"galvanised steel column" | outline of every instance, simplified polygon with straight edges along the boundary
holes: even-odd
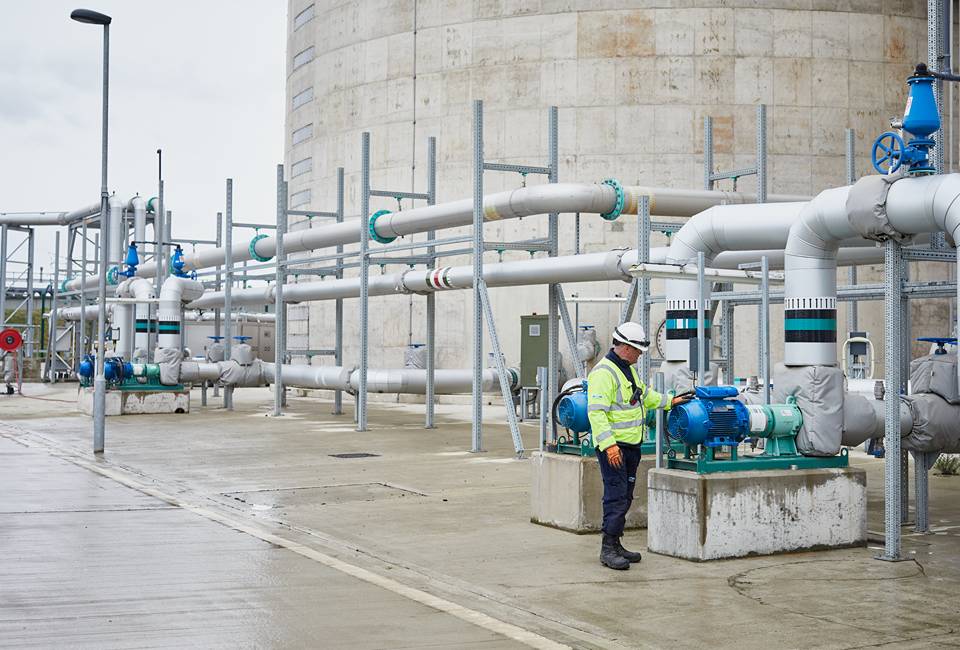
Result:
[[[575,213],[574,230],[574,255],[580,255],[581,225],[580,212]],[[579,331],[580,325],[580,315],[579,302],[576,302],[574,308],[574,327],[575,331]]]
[[[36,338],[33,320],[34,312],[34,277],[35,255],[35,231],[32,226],[27,229],[27,240],[28,244],[27,257],[27,278],[26,324],[24,347],[26,357],[30,359],[34,358],[34,349]]]
[[[766,121],[767,113],[765,104],[757,105],[756,123],[756,159],[757,181],[757,203],[765,203],[767,199],[767,157],[766,134]],[[764,346],[762,336],[758,342],[758,375],[763,373]],[[758,308],[758,322],[763,322],[768,316],[768,312],[764,313],[761,304]],[[769,376],[763,379],[769,384]]]
[[[724,300],[722,307],[723,310],[722,315],[723,322],[722,331],[723,338],[721,342],[722,352],[725,362],[725,384],[734,385],[736,376],[735,369],[735,305],[732,301]],[[731,283],[725,283],[723,286],[725,291],[732,291],[735,286]]]
[[[645,195],[640,197],[638,208],[637,233],[638,263],[648,263],[650,256],[650,245],[651,233],[649,196]],[[640,311],[641,324],[649,340],[651,335],[650,328],[650,320],[648,300],[650,289],[650,279],[646,277],[637,278],[638,293],[637,304]],[[644,352],[639,359],[641,380],[649,383],[650,363],[650,355]]]
[[[927,0],[927,64],[929,69],[935,71],[941,71],[941,49],[942,35],[945,27],[942,12],[941,0]],[[943,130],[942,126],[933,136],[934,142],[931,153],[931,158],[937,173],[943,173],[944,149],[942,144]],[[938,115],[943,115],[943,80],[937,79],[933,85],[934,94]]]
[[[103,25],[103,73],[102,124],[101,215],[100,213],[101,243],[98,252],[100,262],[98,272],[99,280],[98,291],[99,305],[98,314],[96,372],[94,383],[94,436],[93,453],[100,453],[104,452],[105,434],[105,394],[106,388],[104,372],[104,364],[105,356],[104,343],[106,328],[106,286],[107,264],[106,253],[109,229],[108,188],[107,180],[108,162],[108,107],[109,85],[109,23]]]
[[[856,182],[855,157],[855,133],[854,129],[847,128],[846,131],[846,182],[851,185]],[[848,331],[858,331],[858,303],[855,299],[847,302],[847,319]],[[856,265],[851,265],[848,270],[848,284],[854,287],[857,283],[857,269]]]
[[[705,255],[703,251],[698,251],[697,268],[698,294],[697,305],[697,361],[698,365],[697,380],[697,385],[706,385],[706,375],[708,370],[709,356],[709,347],[706,343],[706,336],[705,319],[707,312],[706,306]]]
[[[769,307],[769,261],[767,256],[761,256],[761,302],[760,339],[761,349],[759,373],[762,374],[764,403],[769,405],[770,401],[771,365],[770,350]]]
[[[358,399],[357,431],[367,431],[367,386],[369,329],[369,260],[368,256],[369,240],[369,228],[361,228],[360,247],[360,356]],[[370,194],[370,132],[363,132],[361,138],[361,223],[367,223],[370,218],[369,204]]]
[[[901,525],[902,517],[900,460],[901,453],[899,388],[901,384],[901,338],[900,323],[902,288],[902,281],[900,265],[901,253],[900,243],[891,238],[885,244],[884,276],[886,295],[884,303],[885,323],[885,381],[887,389],[885,401],[885,471],[884,475],[885,531],[885,549],[879,559],[894,561],[901,559]]]
[[[54,272],[52,286],[52,293],[49,324],[49,341],[47,347],[47,379],[52,383],[56,383],[56,374],[55,370],[56,360],[57,334],[57,314],[60,270],[59,266],[60,254],[60,232],[58,229],[55,236]]]
[[[558,301],[557,296],[559,284],[550,284],[548,288],[548,370],[549,401],[551,405],[555,401],[558,391],[559,353]],[[550,106],[548,116],[548,164],[550,171],[548,177],[548,183],[557,183],[559,167],[558,150],[558,110],[556,106]],[[556,257],[558,253],[558,213],[550,213],[548,217],[548,231],[549,257]],[[576,341],[571,340],[571,347],[576,350]],[[511,409],[512,403],[504,405]]]
[[[757,203],[765,203],[767,200],[768,183],[767,174],[767,107],[764,103],[757,106],[757,131],[756,135],[757,159],[756,165],[757,169]]]
[[[435,373],[436,351],[436,292],[429,292],[426,297],[427,358],[426,363],[426,397],[425,429],[435,428]],[[429,137],[427,141],[427,205],[436,205],[436,137]],[[430,268],[436,268],[435,246],[429,246],[426,253],[430,258]],[[430,230],[427,234],[428,240],[435,240],[436,230]]]
[[[335,304],[335,344],[334,349],[335,365],[343,367],[343,332],[344,310],[342,299],[336,299]],[[342,223],[344,218],[345,184],[343,167],[338,167],[336,172],[337,184],[337,196],[336,223]],[[342,391],[338,390],[334,392],[334,404],[333,415],[339,415],[343,414],[342,405],[343,395]],[[343,278],[343,258],[338,256],[336,263],[336,271],[335,276],[338,280]],[[337,255],[343,254],[343,244],[336,246]]]
[[[79,363],[83,356],[87,354],[89,339],[85,313],[86,301],[86,280],[88,273],[87,267],[88,265],[87,256],[88,240],[87,217],[82,220],[81,240],[82,238],[81,261],[80,288],[80,298],[79,302],[80,310],[80,338],[79,353],[76,360],[77,367],[75,368],[75,372],[79,370]],[[3,321],[2,316],[0,316],[0,321]],[[6,238],[3,238],[5,246]]]
[[[929,471],[930,467],[928,459],[936,457],[940,454],[910,451],[911,455],[914,459],[915,477],[915,522],[914,531],[921,533],[929,532]]]
[[[483,320],[481,296],[481,286],[483,270],[483,178],[484,151],[483,146],[483,100],[473,100],[473,148],[474,152],[473,169],[473,290],[473,348],[472,361],[474,374],[472,392],[472,431],[471,452],[482,452],[482,380],[483,358]]]
[[[157,271],[154,279],[155,287],[155,296],[159,297],[162,285],[166,275],[165,271],[167,262],[164,241],[165,228],[164,223],[164,182],[161,177],[158,181],[158,193],[154,210],[155,260]],[[148,338],[148,359],[153,357],[151,353],[155,351],[158,342],[159,330],[158,305],[151,305],[152,317],[149,324],[150,331]]]
[[[3,329],[6,322],[6,314],[7,268],[8,236],[8,225],[0,225],[0,290],[0,320],[0,329]]]
[[[714,166],[714,153],[712,117],[704,116],[704,190],[714,190],[714,183],[712,177]]]
[[[902,295],[900,306],[900,321],[901,341],[899,358],[900,362],[900,376],[901,380],[899,394],[906,394],[910,371],[910,352],[912,345],[911,335],[912,327],[912,318],[910,301]],[[900,478],[901,512],[901,523],[906,524],[909,520],[909,455],[901,452]],[[901,257],[899,262],[901,283],[905,285],[909,280],[909,262]]]
[[[655,467],[659,469],[663,467],[663,442],[665,425],[664,418],[664,411],[661,409],[656,409],[655,414],[655,452],[656,454]],[[658,372],[654,374],[653,381],[654,390],[659,393],[663,393],[665,389],[665,378],[663,372]]]
[[[273,416],[278,417],[282,415],[282,408],[284,404],[284,386],[282,378],[282,365],[285,360],[286,340],[286,307],[283,301],[283,287],[285,280],[285,259],[283,239],[287,231],[286,184],[284,177],[284,164],[278,164],[276,172],[277,176],[277,197],[275,271],[275,345],[275,367]]]
[[[216,245],[218,249],[223,246],[223,212],[217,212],[216,217]],[[214,309],[214,337],[221,337],[222,312],[220,308]],[[222,266],[217,265],[216,270],[215,283],[216,291],[222,291]],[[213,382],[213,397],[219,397],[219,382]]]
[[[76,242],[77,227],[75,223],[68,226],[65,279],[73,278],[74,250]],[[79,354],[78,337],[75,336],[77,325],[72,325],[71,327],[74,333],[70,342],[70,348],[71,362],[69,367],[71,371],[75,370],[79,362]],[[83,307],[81,303],[81,316]],[[69,303],[69,298],[64,302]]]
[[[232,328],[232,291],[234,279],[233,274],[233,260],[232,256],[233,238],[233,202],[232,195],[233,181],[229,177],[226,181],[225,236],[225,258],[224,262],[225,274],[224,297],[224,353],[226,361],[231,359],[233,329]],[[224,390],[223,405],[228,410],[233,410],[233,386],[226,386]]]

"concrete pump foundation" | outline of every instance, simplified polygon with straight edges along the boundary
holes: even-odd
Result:
[[[113,390],[106,391],[105,411],[107,416],[155,414],[184,414],[190,412],[190,391],[185,389],[159,391]],[[93,387],[80,388],[78,399],[78,409],[87,416],[93,416],[93,407],[94,391]]]
[[[602,524],[602,498],[603,486],[597,458],[593,456],[581,456],[543,452],[534,452],[531,459],[531,522],[579,534],[599,532]],[[632,529],[647,528],[647,472],[655,466],[653,460],[642,460],[639,466],[633,504],[627,515],[626,527]]]
[[[703,475],[681,470],[653,469],[648,472],[648,549],[652,552],[690,560],[700,561],[799,551],[863,546],[867,540],[866,509],[866,473],[862,468],[842,468],[729,472]]]

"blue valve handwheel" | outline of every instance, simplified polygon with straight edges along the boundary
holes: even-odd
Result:
[[[885,175],[894,173],[899,170],[903,162],[903,157],[906,146],[900,135],[894,132],[885,132],[876,139],[872,148],[872,163],[875,170],[880,174]]]

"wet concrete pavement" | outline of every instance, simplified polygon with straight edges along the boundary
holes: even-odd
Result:
[[[15,605],[0,607],[0,645],[180,646],[435,647],[543,645],[546,638],[575,647],[898,647],[960,647],[960,477],[931,477],[931,521],[936,534],[917,536],[904,529],[906,562],[888,563],[872,559],[879,547],[698,563],[649,554],[629,572],[606,571],[596,562],[598,536],[580,536],[529,524],[529,464],[513,459],[509,435],[490,407],[483,454],[469,454],[469,407],[441,406],[436,431],[422,429],[422,406],[371,404],[369,433],[355,433],[349,416],[331,416],[329,401],[291,397],[289,415],[277,419],[264,416],[272,396],[266,389],[239,390],[234,414],[212,406],[184,416],[130,416],[108,420],[107,451],[101,461],[90,454],[91,423],[64,402],[0,399],[0,552],[23,559],[0,568],[0,598]],[[868,469],[870,530],[882,530],[882,462],[857,455],[854,461]],[[624,545],[645,548],[643,531],[629,532]],[[44,395],[68,401],[75,390],[64,386]],[[524,438],[532,446],[537,429],[524,426]],[[42,387],[24,387],[27,394],[40,394]],[[374,455],[341,458],[340,453]]]

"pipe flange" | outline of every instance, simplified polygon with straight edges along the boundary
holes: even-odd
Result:
[[[601,184],[609,186],[613,188],[616,194],[616,200],[614,208],[609,212],[601,214],[601,218],[608,221],[613,221],[620,217],[625,206],[625,193],[622,185],[617,179],[613,178],[603,179]]]
[[[65,279],[61,281],[59,288],[60,293],[65,293],[68,291],[67,286],[71,280],[70,278],[65,278]]]
[[[157,204],[160,198],[155,196],[149,198],[146,203],[146,211],[149,213],[156,214],[157,210]]]
[[[256,251],[256,246],[257,242],[268,237],[266,234],[258,234],[251,239],[248,250],[251,256],[251,258],[259,262],[269,262],[273,257],[260,256]]]
[[[115,265],[108,270],[106,279],[108,285],[117,285],[119,282],[120,269]]]
[[[370,217],[368,224],[369,235],[371,239],[383,244],[387,244],[393,242],[397,237],[383,237],[376,232],[375,225],[376,220],[381,216],[392,213],[390,210],[383,209],[376,212]]]

